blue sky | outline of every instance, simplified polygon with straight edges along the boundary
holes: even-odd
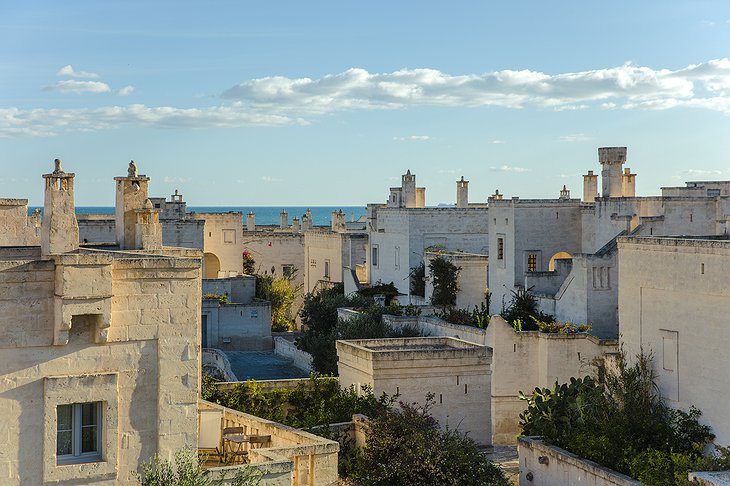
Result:
[[[113,176],[123,175],[130,158],[151,178],[152,195],[169,195],[178,187],[190,205],[351,205],[385,201],[389,188],[409,167],[426,190],[427,205],[454,201],[456,179],[463,174],[470,182],[470,201],[482,201],[497,188],[508,196],[555,198],[564,183],[580,198],[582,173],[597,168],[597,146],[629,146],[629,165],[637,174],[637,193],[659,194],[659,187],[693,180],[730,178],[730,1],[719,1],[511,2],[242,2],[128,1],[1,2],[0,14],[0,197],[25,197],[34,205],[42,204],[42,174],[51,171],[53,158],[63,158],[65,170],[76,172],[76,205],[114,205]]]

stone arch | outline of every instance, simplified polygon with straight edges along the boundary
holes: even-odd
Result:
[[[566,252],[562,251],[555,253],[550,259],[548,269],[550,271],[555,271],[556,260],[561,259],[572,259],[572,255]]]
[[[204,278],[209,279],[214,278],[218,278],[219,273],[221,267],[219,258],[215,254],[206,252],[204,255],[204,260],[203,264],[204,272]]]

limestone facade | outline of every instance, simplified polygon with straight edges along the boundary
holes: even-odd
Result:
[[[449,337],[422,337],[418,338],[354,340],[337,341],[339,381],[342,387],[369,385],[376,396],[385,393],[389,395],[399,395],[399,400],[407,403],[418,402],[424,404],[428,394],[433,394],[433,406],[430,411],[441,426],[467,433],[480,444],[486,445],[491,444],[491,411],[487,404],[491,382],[492,351],[487,347]]]
[[[255,276],[240,276],[236,277],[203,280],[203,297],[201,324],[201,342],[203,348],[216,348],[224,350],[263,350],[272,348],[271,319],[271,303],[255,298],[255,290],[256,280]],[[210,295],[227,295],[229,303],[221,303],[218,298],[204,298]]]
[[[729,183],[720,181],[689,183],[683,188],[662,188],[663,196],[635,197],[635,174],[623,166],[627,159],[626,147],[599,148],[599,161],[602,165],[602,195],[597,195],[598,177],[591,170],[584,178],[584,194],[582,200],[562,197],[556,200],[493,197],[489,199],[488,233],[490,262],[489,273],[489,287],[492,294],[492,313],[500,312],[511,301],[511,291],[517,288],[533,288],[540,301],[542,310],[555,315],[557,319],[592,324],[594,335],[613,339],[618,336],[618,283],[616,237],[624,235],[648,236],[655,235],[722,235],[727,233],[727,216],[730,212]],[[559,263],[561,259],[572,260],[569,267]]]
[[[727,316],[730,311],[730,287],[726,284],[730,270],[730,241],[723,239],[635,237],[619,238],[619,310],[621,340],[630,359],[642,349],[653,354],[654,369],[658,376],[659,388],[668,405],[686,411],[693,405],[702,411],[700,421],[711,426],[719,445],[730,445],[730,424],[727,419],[727,402],[730,398],[730,390],[723,375],[730,365],[730,357],[726,351],[730,343],[730,332],[727,326]]]
[[[29,216],[27,207],[28,203],[28,199],[0,198],[0,246],[36,246],[40,244],[40,236],[41,214],[39,210]]]
[[[196,416],[199,375],[199,345],[201,255],[198,251],[174,249],[108,251],[78,248],[78,228],[75,224],[73,198],[73,174],[63,172],[58,161],[55,172],[44,176],[47,187],[44,222],[40,246],[0,248],[0,402],[4,415],[0,445],[0,483],[5,484],[116,484],[133,482],[139,464],[157,453],[167,459],[183,447],[197,447]],[[95,410],[95,419],[64,419],[66,411],[83,410],[85,418],[88,410]],[[81,424],[94,426],[82,434]]]
[[[337,282],[344,282],[349,273],[351,279],[354,272],[358,282],[366,282],[365,267],[368,236],[365,232],[346,232],[343,221],[341,226],[338,226],[338,231],[312,229],[304,233],[305,264],[304,271],[304,285],[303,292],[311,292],[325,284]]]
[[[204,257],[204,278],[216,278],[233,277],[242,273],[242,245],[243,235],[242,212],[229,212],[227,213],[189,213],[188,218],[192,220],[204,221],[204,237],[203,241]]]
[[[430,273],[429,266],[433,259],[440,257],[445,259],[455,265],[459,270],[457,283],[459,288],[456,297],[456,308],[472,310],[476,306],[480,306],[486,303],[488,257],[484,255],[461,252],[436,252],[424,251],[424,268],[426,276],[425,289],[425,302],[431,302],[433,291],[433,278]]]

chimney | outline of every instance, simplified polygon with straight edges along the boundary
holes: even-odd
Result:
[[[143,209],[136,210],[137,222],[135,228],[135,248],[142,250],[157,250],[162,249],[162,227],[159,221],[159,212],[155,210],[151,201],[148,198],[144,205]]]
[[[253,212],[249,212],[246,216],[246,230],[250,232],[255,232],[255,216]]]
[[[280,214],[280,223],[279,225],[280,229],[284,229],[288,227],[288,214],[285,209],[282,209],[281,213]]]
[[[469,181],[464,180],[463,176],[461,176],[461,179],[456,182],[457,186],[456,208],[464,208],[468,207],[468,187]]]
[[[45,180],[44,211],[41,227],[41,247],[42,255],[55,255],[73,251],[79,249],[79,229],[75,214],[74,191],[74,173],[65,173],[62,168],[60,159],[55,159],[55,168],[53,172],[42,176]]]
[[[559,199],[570,199],[570,191],[568,190],[567,189],[565,184],[559,194]]]
[[[591,170],[585,175],[583,175],[583,202],[594,202],[598,195],[597,189],[598,185],[598,176]]]
[[[622,197],[635,197],[635,182],[636,174],[632,174],[630,168],[625,168],[622,177]]]
[[[626,162],[627,152],[627,147],[603,147],[598,149],[599,157],[599,161],[602,166],[602,197],[623,197],[622,165]]]
[[[296,217],[296,215],[293,219],[292,224],[292,232],[295,233],[299,233],[301,229],[300,222],[299,218]]]
[[[145,205],[148,199],[148,184],[150,179],[144,175],[139,175],[136,164],[133,159],[129,164],[128,169],[128,173],[126,177],[115,177],[116,185],[115,226],[117,243],[121,249],[131,249],[136,247],[136,237],[137,211],[145,209]]]

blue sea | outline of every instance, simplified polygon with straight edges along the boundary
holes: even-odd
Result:
[[[279,215],[282,209],[287,211],[290,225],[295,216],[300,219],[309,207],[287,206],[282,207],[260,206],[228,206],[194,207],[188,206],[188,212],[207,212],[220,213],[234,211],[242,212],[245,222],[245,215],[249,212],[254,212],[256,225],[279,225]],[[347,222],[358,219],[365,216],[366,208],[362,206],[344,206],[340,207],[330,206],[310,206],[314,226],[329,226],[331,222],[331,213],[342,209]],[[76,207],[76,214],[114,214],[115,207]],[[35,208],[29,207],[29,215]]]

